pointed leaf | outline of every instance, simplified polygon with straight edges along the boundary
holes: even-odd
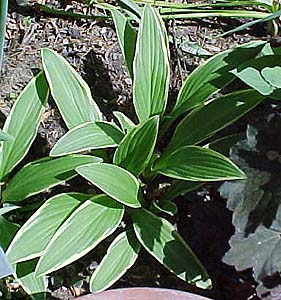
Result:
[[[266,43],[262,41],[254,41],[223,52],[216,55],[208,60],[189,75],[183,84],[181,88],[175,105],[172,114],[175,117],[195,107],[201,106],[210,96],[234,80],[235,78],[230,72],[233,68],[237,67],[237,62],[242,63],[247,61],[252,58],[256,57]]]
[[[120,131],[118,127],[111,123],[107,122],[89,122],[77,126],[72,129],[66,133],[63,137],[59,139],[50,153],[51,156],[59,156],[79,152],[92,149],[97,149],[111,147],[116,147],[121,141],[124,136],[124,134]]]
[[[142,206],[141,205],[138,199],[139,187],[139,182],[131,173],[126,170],[114,165],[110,164],[103,163],[101,164],[91,164],[83,166],[76,168],[77,172],[108,195],[119,202],[134,208]]]
[[[122,129],[124,133],[127,133],[136,126],[128,117],[121,112],[117,111],[112,112],[117,119],[120,124]]]
[[[118,4],[124,9],[131,11],[133,13],[138,17],[142,16],[141,15],[141,8],[136,4],[134,0],[117,0]]]
[[[234,122],[264,100],[263,96],[253,90],[248,90],[244,91],[240,91],[225,95],[217,98],[213,101],[204,106],[203,106],[196,110],[194,110],[183,119],[179,124],[176,129],[172,139],[166,151],[173,151],[181,147],[189,145],[193,145],[205,140],[213,135],[220,130],[226,127]]]
[[[0,247],[1,247],[5,250],[7,248],[20,226],[7,220],[2,216],[0,216]]]
[[[81,203],[83,201],[84,201],[92,196],[76,193],[71,193],[67,194],[62,194],[54,196],[47,201],[35,212],[19,230],[13,239],[7,251],[7,255],[11,263],[14,263],[31,259],[38,257],[42,254],[49,242],[57,230],[64,221]]]
[[[181,279],[187,282],[195,285],[201,288],[208,288],[212,284],[206,271],[192,251],[177,232],[173,225],[166,220],[162,218],[157,217],[153,214],[143,209],[140,210],[130,210],[130,213],[133,219],[133,226],[138,239],[148,252],[169,270],[175,274]]]
[[[16,274],[16,278],[17,280],[25,291],[25,292],[31,296],[33,300],[45,300],[46,298],[47,286],[47,278],[44,276],[37,277],[34,272],[37,261],[38,260],[33,260],[29,261],[20,263],[15,266]]]
[[[114,164],[120,165],[121,167],[125,168],[137,176],[143,172],[150,160],[153,153],[157,138],[159,122],[159,118],[160,117],[156,116],[149,119],[145,122],[141,123],[129,132],[122,141],[118,147],[115,153],[114,158]]]
[[[15,139],[8,143],[2,143],[0,150],[0,157],[1,161],[0,172],[0,178],[4,178],[22,159],[25,156],[36,136],[41,116],[44,110],[48,95],[48,86],[43,73],[40,73],[39,75],[32,79],[20,95],[13,107],[4,125],[3,131],[11,136]]]
[[[37,265],[36,272],[37,276],[44,274],[50,273],[63,267],[75,261],[83,256],[98,245],[103,240],[116,230],[123,216],[124,210],[123,206],[105,195],[98,195],[86,201],[76,209],[57,231],[47,246]]]
[[[75,168],[81,165],[92,163],[99,163],[103,160],[95,156],[78,155],[72,155],[58,158],[44,158],[30,163],[25,166],[11,179],[3,193],[3,200],[11,202],[16,201],[21,201],[27,197],[64,182],[65,181],[76,176]]]
[[[132,231],[128,231],[122,233],[117,236],[108,249],[106,254],[97,268],[93,274],[90,280],[90,288],[91,292],[99,292],[104,290],[108,288],[124,275],[129,268],[134,264],[138,256],[140,249],[140,245],[136,239]]]
[[[245,175],[237,166],[224,156],[212,150],[195,146],[187,146],[181,148],[166,156],[164,156],[157,161],[155,165],[154,170],[169,177],[185,180],[194,181],[219,181],[224,180],[245,179]]]
[[[127,65],[131,78],[133,77],[133,61],[135,53],[135,48],[137,36],[137,33],[135,29],[131,26],[130,21],[129,19],[116,9],[110,9],[114,22],[118,38],[122,53]]]
[[[167,101],[169,82],[169,60],[168,49],[166,45],[166,33],[163,32],[163,27],[161,18],[158,16],[158,12],[148,5],[146,5],[144,9],[140,25],[137,42],[133,70],[134,68],[133,95],[134,105],[139,120],[143,121],[155,114],[163,114],[165,110]]]
[[[97,105],[94,101],[91,95],[90,89],[87,84],[82,78],[71,66],[64,58],[54,51],[49,49],[42,49],[42,58],[43,68],[47,78],[51,91],[53,97],[68,128],[70,129],[85,122],[93,122],[101,119],[101,113]]]

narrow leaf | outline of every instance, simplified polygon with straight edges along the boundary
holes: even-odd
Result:
[[[7,248],[20,226],[7,220],[2,216],[0,216],[0,247],[2,247],[4,251],[5,250],[8,249]]]
[[[216,98],[215,100],[193,111],[184,118],[179,124],[176,129],[172,139],[167,148],[166,151],[172,151],[184,146],[193,145],[205,140],[215,134],[215,133],[233,123],[252,109],[262,101],[265,100],[263,96],[253,90],[242,90]]]
[[[4,48],[5,32],[6,24],[8,9],[8,0],[1,0],[0,5],[0,70],[1,72],[2,61]]]
[[[195,285],[201,288],[207,288],[211,286],[211,281],[206,271],[192,251],[177,232],[173,225],[166,220],[158,217],[151,213],[143,209],[129,212],[132,217],[134,229],[139,241],[147,251],[169,270],[175,274],[181,279],[187,282]]]
[[[103,160],[95,156],[77,155],[72,155],[59,158],[44,158],[30,163],[25,166],[11,179],[3,193],[3,200],[11,202],[16,201],[20,201],[32,195],[59,184],[67,180],[76,176],[75,168],[79,166],[91,163],[99,163]]]
[[[116,9],[110,9],[114,22],[118,38],[122,53],[127,65],[131,78],[133,78],[133,61],[135,53],[135,48],[137,36],[137,33],[135,29],[131,26],[130,21],[129,19]]]
[[[47,201],[35,212],[19,230],[13,239],[6,253],[10,262],[14,264],[18,262],[24,261],[38,257],[42,254],[49,242],[57,230],[67,217],[84,201],[90,198],[92,196],[76,193],[70,193],[68,194],[62,194],[54,196]]]
[[[77,260],[94,248],[103,240],[116,230],[123,216],[124,210],[123,206],[105,195],[98,195],[86,201],[76,209],[57,231],[49,243],[39,261],[36,268],[36,275],[38,276],[44,274],[50,273],[63,267]]]
[[[195,146],[185,146],[165,156],[165,155],[156,162],[154,169],[155,171],[170,177],[183,180],[194,181],[219,181],[224,180],[245,179],[245,175],[237,166],[224,156],[212,150]]]
[[[2,130],[0,130],[0,141],[8,142],[12,142],[14,139],[11,135],[7,133]]]
[[[139,183],[137,179],[131,173],[126,170],[114,165],[110,164],[103,163],[101,164],[91,164],[83,166],[76,168],[77,172],[108,195],[119,202],[134,208],[142,206],[141,205],[138,199],[139,187]]]
[[[0,169],[0,178],[3,179],[22,159],[25,156],[36,136],[41,116],[44,110],[48,95],[48,86],[43,73],[40,73],[39,75],[32,79],[20,95],[13,107],[4,125],[3,131],[13,137],[13,141],[6,143],[2,143],[0,150],[0,160],[1,164]]]
[[[155,146],[157,138],[159,122],[159,116],[155,116],[142,123],[141,123],[129,132],[122,141],[118,147],[114,155],[114,164],[117,164],[133,173],[135,176],[139,176],[143,171],[149,162],[153,153]]]
[[[128,117],[121,112],[117,111],[112,112],[117,119],[120,124],[122,129],[124,133],[127,133],[136,126]]]
[[[233,68],[237,67],[237,62],[242,63],[247,61],[252,58],[255,58],[262,49],[265,44],[263,41],[254,41],[223,52],[216,55],[208,60],[189,75],[182,85],[175,105],[171,114],[175,117],[195,107],[201,106],[210,96],[234,80],[235,78],[230,72]]]
[[[51,91],[53,97],[68,128],[70,129],[85,122],[93,122],[101,119],[101,113],[97,105],[94,101],[91,95],[90,89],[87,84],[82,78],[71,66],[65,59],[54,51],[49,49],[42,49],[42,60],[44,71],[46,75]]]
[[[139,120],[143,121],[155,114],[163,114],[165,110],[167,101],[169,82],[169,60],[168,49],[166,43],[167,39],[166,34],[163,30],[164,25],[161,23],[162,21],[158,14],[159,13],[148,5],[146,5],[143,12],[138,35],[133,70],[134,68],[133,96],[135,109]]]
[[[75,127],[69,131],[61,138],[57,142],[50,153],[51,156],[59,156],[79,152],[92,149],[98,149],[112,147],[116,147],[121,141],[124,135],[114,124],[107,122],[99,122],[101,121],[93,123],[93,122],[84,123]]]
[[[128,10],[135,14],[138,18],[141,16],[141,12],[142,12],[140,7],[136,4],[134,0],[117,0],[118,4],[124,9]]]
[[[108,288],[124,275],[129,268],[134,264],[138,256],[140,249],[140,245],[131,231],[127,231],[122,233],[117,236],[108,249],[106,254],[102,260],[98,267],[93,274],[90,280],[90,288],[91,292],[99,292],[104,290]]]

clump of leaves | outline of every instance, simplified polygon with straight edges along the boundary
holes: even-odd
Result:
[[[232,148],[231,157],[247,175],[247,179],[239,182],[228,182],[223,184],[220,189],[222,196],[228,199],[227,204],[228,208],[233,211],[233,224],[235,228],[235,234],[230,240],[231,249],[226,254],[223,260],[228,264],[235,265],[237,270],[244,270],[252,267],[255,280],[261,284],[258,290],[261,295],[265,289],[262,285],[264,280],[267,287],[266,278],[277,274],[281,271],[280,257],[281,241],[281,183],[279,174],[281,170],[281,141],[279,133],[281,128],[281,115],[278,113],[272,113],[269,115],[263,116],[253,125],[249,125],[247,132],[247,139],[240,142]],[[276,282],[280,284],[280,280]]]
[[[90,289],[94,292],[101,291],[109,287],[123,275],[135,262],[142,247],[146,250],[165,267],[181,279],[202,288],[210,287],[211,281],[205,269],[171,223],[164,216],[175,213],[175,206],[172,201],[179,194],[197,187],[203,182],[242,179],[246,176],[233,162],[218,152],[207,148],[206,143],[215,133],[235,121],[261,102],[265,97],[251,89],[238,91],[218,97],[211,97],[217,92],[236,78],[230,71],[237,65],[257,56],[265,46],[264,42],[253,42],[216,55],[193,72],[184,83],[171,112],[166,113],[170,73],[168,40],[166,31],[160,15],[149,4],[141,12],[138,34],[123,14],[113,8],[112,12],[121,48],[133,81],[133,100],[137,121],[119,112],[115,112],[116,122],[105,122],[99,108],[93,100],[88,85],[61,56],[49,49],[42,50],[43,69],[52,95],[69,130],[56,144],[50,153],[51,157],[26,166],[15,175],[3,191],[2,202],[17,203],[36,192],[32,189],[38,185],[37,192],[45,188],[78,174],[98,189],[96,194],[71,192],[57,195],[47,200],[17,232],[7,250],[8,259],[16,266],[16,277],[22,274],[30,280],[21,281],[26,291],[31,294],[45,289],[34,285],[35,281],[44,280],[45,276],[72,263],[91,251],[102,241],[118,230],[114,240],[90,280]],[[63,174],[54,172],[66,159],[75,162],[76,153],[106,148],[116,148],[108,161],[89,155],[79,155],[79,165],[67,170]],[[172,127],[176,128],[171,139],[163,142],[163,138]],[[171,186],[167,191],[160,190],[163,183]],[[83,157],[94,160],[85,164],[80,161]]]

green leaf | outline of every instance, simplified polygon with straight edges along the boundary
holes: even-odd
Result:
[[[232,73],[245,83],[263,95],[274,99],[279,100],[281,95],[281,81],[280,77],[281,73],[281,55],[266,55],[253,60],[251,60],[244,64],[233,70]]]
[[[48,86],[43,73],[40,73],[39,75],[32,79],[20,95],[13,107],[4,125],[3,132],[4,132],[12,136],[14,140],[8,143],[2,143],[0,150],[0,159],[1,163],[0,170],[0,178],[3,179],[22,159],[25,156],[36,136],[41,116],[44,110],[48,95]]]
[[[42,49],[42,60],[44,71],[46,75],[51,91],[53,97],[68,128],[70,129],[86,122],[94,122],[102,119],[101,113],[97,105],[94,101],[91,95],[90,89],[87,84],[82,78],[71,66],[65,59],[54,51],[49,49]]]
[[[49,242],[60,226],[69,215],[84,201],[90,198],[92,196],[76,193],[70,193],[68,194],[62,194],[54,196],[47,201],[35,212],[19,230],[13,239],[6,253],[10,262],[13,263],[24,261],[38,257],[43,254],[44,251]]]
[[[83,166],[76,168],[77,172],[108,195],[119,202],[134,208],[140,207],[141,205],[138,198],[139,190],[139,183],[137,179],[131,173],[126,170],[114,165],[110,164],[103,163],[101,164],[91,164]]]
[[[10,204],[6,204],[4,207],[0,208],[0,216],[5,215],[3,214],[9,213],[9,212],[17,209],[21,207],[14,205]]]
[[[64,182],[65,181],[76,176],[75,168],[79,166],[91,163],[99,163],[103,160],[95,156],[78,155],[72,155],[59,158],[43,158],[28,164],[21,169],[11,180],[4,191],[2,196],[4,201],[14,202],[15,201],[20,201],[32,195]]]
[[[128,231],[122,233],[117,236],[108,249],[106,254],[97,268],[93,274],[90,280],[90,288],[91,292],[99,292],[104,290],[108,288],[124,275],[129,268],[134,264],[138,256],[140,249],[140,245],[136,239],[132,231]]]
[[[117,34],[122,53],[127,65],[131,78],[133,78],[133,61],[135,53],[135,48],[136,44],[137,34],[136,30],[131,26],[130,21],[127,17],[125,17],[122,13],[115,9],[110,9],[113,18]]]
[[[14,139],[11,135],[7,133],[2,130],[0,130],[0,141],[8,142],[12,142]]]
[[[2,62],[4,46],[5,34],[6,23],[8,10],[8,0],[1,0],[0,5],[0,72],[1,70]]]
[[[47,278],[44,276],[37,277],[34,272],[37,261],[38,260],[33,260],[29,261],[20,263],[15,266],[16,274],[16,278],[17,280],[25,291],[28,294],[35,300],[45,300],[46,298],[47,284]]]
[[[7,220],[2,216],[0,216],[0,245],[3,249],[5,251],[10,243],[12,239],[16,233],[20,226]]]
[[[135,176],[139,176],[147,166],[152,156],[154,149],[156,143],[159,123],[159,116],[155,116],[138,125],[129,132],[122,141],[118,147],[114,155],[114,164],[117,164],[133,173]]]
[[[212,150],[195,146],[185,146],[159,159],[155,164],[154,171],[155,171],[170,177],[183,180],[196,181],[219,181],[223,180],[246,179],[245,175],[237,166],[224,156]]]
[[[122,219],[124,211],[123,206],[105,195],[93,196],[90,200],[87,200],[75,210],[56,232],[50,241],[39,261],[36,268],[36,275],[38,276],[44,274],[50,273],[63,267],[77,260],[94,248],[103,240],[115,231]]]
[[[59,156],[83,151],[93,149],[98,149],[110,147],[116,147],[121,141],[124,136],[124,134],[120,131],[118,127],[111,123],[107,122],[102,122],[100,121],[95,123],[91,122],[82,124],[75,127],[66,133],[63,137],[59,139],[50,153],[51,156]]]
[[[150,211],[157,215],[160,213],[165,213],[170,215],[173,216],[177,213],[177,205],[174,203],[170,201],[162,201],[162,198],[160,202],[152,201],[149,208]]]
[[[133,219],[133,224],[135,232],[139,241],[147,251],[169,270],[175,274],[181,279],[187,282],[195,285],[201,288],[207,288],[211,286],[211,281],[206,271],[192,251],[177,232],[173,225],[166,220],[162,218],[157,217],[153,214],[143,209],[129,211]]]
[[[134,0],[117,0],[118,4],[124,9],[128,10],[137,16],[138,18],[141,17],[142,10],[141,9],[135,2]]]
[[[171,114],[176,117],[188,110],[200,106],[212,95],[234,80],[235,78],[230,72],[233,68],[237,67],[237,61],[240,64],[247,61],[252,58],[256,57],[262,49],[265,44],[263,41],[254,41],[223,52],[216,55],[208,60],[189,75],[182,85],[175,105]]]
[[[202,182],[198,182],[178,180],[173,180],[170,187],[168,188],[166,192],[161,198],[161,202],[169,202],[181,195],[183,195],[198,188],[203,184]]]
[[[172,139],[165,151],[169,152],[173,151],[181,147],[189,145],[193,145],[203,141],[215,134],[215,133],[233,123],[261,102],[265,98],[253,90],[242,90],[216,98],[216,99],[206,105],[194,110],[183,119],[179,124],[176,129]]]
[[[166,43],[167,37],[163,30],[164,25],[161,23],[162,21],[158,14],[159,13],[148,5],[144,8],[137,40],[136,51],[133,68],[134,69],[133,96],[134,106],[139,120],[143,121],[153,115],[159,114],[163,114],[165,110],[167,101],[169,84],[169,60],[168,49]]]
[[[117,119],[120,124],[122,129],[124,133],[127,133],[136,126],[128,117],[121,112],[117,111],[114,111],[113,114]]]

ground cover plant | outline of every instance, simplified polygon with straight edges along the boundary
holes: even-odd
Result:
[[[3,188],[2,203],[16,204],[33,194],[78,174],[82,176],[97,188],[97,194],[63,193],[48,199],[21,228],[14,237],[7,250],[8,258],[16,268],[17,276],[28,293],[40,298],[46,289],[45,276],[73,262],[92,250],[103,240],[116,231],[116,236],[98,268],[91,277],[90,284],[91,291],[99,291],[109,287],[131,267],[137,258],[141,247],[145,249],[168,269],[187,282],[204,288],[211,287],[211,282],[205,269],[188,246],[178,234],[167,216],[175,213],[176,208],[171,200],[178,195],[195,188],[205,182],[245,178],[245,174],[223,155],[204,146],[214,134],[239,118],[262,101],[265,97],[252,89],[242,90],[221,96],[212,96],[236,78],[230,71],[236,67],[238,59],[241,64],[259,55],[265,46],[265,42],[253,42],[216,55],[192,73],[183,84],[176,102],[171,110],[167,111],[169,79],[169,55],[167,34],[163,23],[156,10],[146,5],[142,13],[138,34],[130,24],[127,18],[117,11],[112,11],[120,42],[133,82],[133,100],[136,114],[131,119],[120,112],[115,112],[117,124],[104,121],[99,108],[92,99],[88,86],[63,58],[52,50],[44,49],[42,55],[44,74],[38,75],[48,91],[48,86],[69,131],[57,143],[50,153],[51,157],[23,167]],[[103,159],[88,155],[78,155],[79,159],[93,159],[92,163],[79,163],[74,174],[73,167],[57,171],[53,164],[66,165],[65,161],[73,161],[78,152],[116,147],[116,151],[106,151]],[[127,47],[128,38],[137,40],[133,47]],[[172,139],[166,135],[175,127]],[[118,261],[115,255],[121,255],[123,259]],[[51,176],[48,170],[56,170]],[[3,127],[4,132],[14,135]],[[210,123],[204,121],[212,116]],[[163,189],[162,185],[167,185],[169,189]],[[146,47],[148,40],[152,47]],[[176,259],[180,254],[181,262]]]

